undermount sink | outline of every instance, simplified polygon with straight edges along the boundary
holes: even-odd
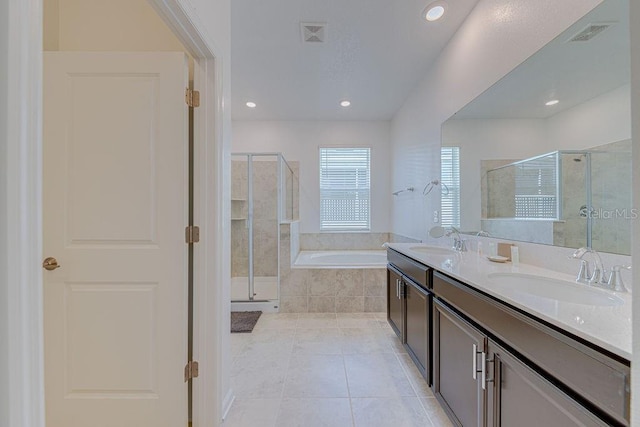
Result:
[[[455,253],[452,249],[442,247],[434,246],[421,245],[419,246],[413,246],[408,249],[410,250],[427,254],[436,255],[451,255]]]
[[[506,295],[519,296],[525,294],[538,297],[584,305],[597,306],[617,306],[625,303],[622,299],[608,291],[594,288],[584,284],[580,284],[568,281],[533,275],[517,273],[492,273],[487,276],[491,281],[493,288]]]

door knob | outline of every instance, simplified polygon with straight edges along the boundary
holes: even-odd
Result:
[[[48,271],[52,271],[56,269],[62,267],[58,263],[56,259],[52,257],[48,257],[44,260],[42,265],[44,269]]]

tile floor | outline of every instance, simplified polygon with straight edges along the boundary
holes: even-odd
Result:
[[[344,427],[398,427],[427,426],[448,427],[452,425],[387,322],[385,313],[306,313],[302,314],[263,314],[252,334],[231,334],[232,362],[231,383],[236,399],[224,423],[223,427]]]

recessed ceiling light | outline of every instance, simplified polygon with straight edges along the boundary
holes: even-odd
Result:
[[[349,107],[351,104],[351,102],[347,100],[344,100],[340,102],[340,105],[343,107]]]
[[[444,15],[445,11],[445,3],[441,2],[437,2],[429,5],[423,12],[423,16],[426,20],[431,22],[435,21],[439,19]]]
[[[254,108],[258,105],[255,102],[249,101],[247,103],[246,101],[246,106],[250,108]]]
[[[546,106],[551,106],[555,105],[559,103],[559,100],[555,99],[553,100],[551,100],[545,103]]]

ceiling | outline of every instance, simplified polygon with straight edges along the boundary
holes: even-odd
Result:
[[[547,118],[591,99],[620,87],[630,82],[630,42],[629,33],[628,0],[606,0],[510,73],[458,112],[453,118],[459,119],[518,118],[531,118],[540,119]],[[610,27],[589,41],[566,42],[591,23],[614,23]],[[544,103],[552,99],[557,99],[561,102],[552,107],[547,107]]]
[[[432,0],[232,0],[231,45],[232,116],[234,120],[386,120],[391,119],[424,75],[439,53],[475,5],[478,0],[448,0],[446,13],[440,21],[428,22],[421,18],[421,13]],[[300,22],[326,22],[326,43],[302,43]],[[352,104],[347,108],[340,107],[339,102],[347,98]],[[258,106],[253,109],[246,107],[246,101],[254,101]]]

